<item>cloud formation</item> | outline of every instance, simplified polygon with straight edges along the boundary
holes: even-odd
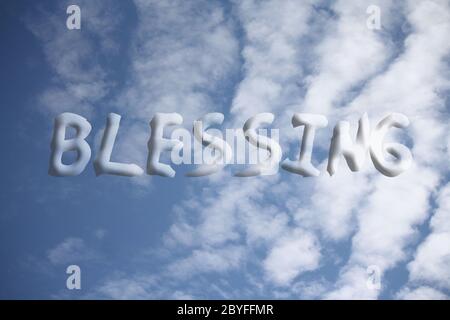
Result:
[[[312,161],[323,172],[316,180],[284,174],[246,179],[232,178],[228,170],[208,179],[192,180],[183,199],[173,205],[170,223],[151,259],[161,259],[162,270],[114,274],[105,278],[92,294],[114,298],[268,297],[341,299],[346,298],[375,299],[381,297],[446,299],[450,290],[450,229],[448,223],[450,188],[448,182],[449,127],[448,118],[450,4],[445,0],[403,1],[378,1],[382,14],[382,30],[369,30],[366,25],[368,1],[226,1],[135,1],[137,24],[130,34],[129,64],[123,86],[115,96],[114,107],[126,113],[127,121],[117,144],[117,155],[122,160],[145,163],[149,119],[157,112],[180,112],[188,125],[206,112],[223,111],[230,124],[239,128],[248,117],[259,112],[273,112],[285,146],[297,146],[299,131],[291,128],[289,116],[294,112],[320,113],[327,116],[331,125],[342,119],[351,120],[352,132],[356,132],[357,121],[365,111],[370,114],[372,127],[388,112],[402,112],[410,118],[411,124],[406,132],[394,131],[391,136],[411,148],[415,165],[396,179],[381,176],[368,161],[361,172],[351,173],[343,160],[337,174],[332,177],[325,173],[326,159],[322,156],[329,147],[331,128],[322,129],[314,144],[320,156]],[[113,34],[118,25],[106,25],[102,7],[88,3],[91,18],[87,36],[60,31],[53,16],[47,16],[45,25],[30,27],[40,41],[58,82],[43,93],[39,100],[53,112],[63,110],[94,112],[97,102],[106,100],[113,85],[108,66],[101,62],[102,55],[117,50]],[[64,263],[67,250],[83,251],[83,239],[68,239],[48,253],[51,263]],[[393,294],[384,276],[401,264],[407,264],[408,282]],[[381,290],[367,287],[367,267],[374,265],[381,271]],[[426,236],[420,232],[429,225],[430,232]]]

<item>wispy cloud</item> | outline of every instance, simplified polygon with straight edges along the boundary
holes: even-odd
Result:
[[[195,277],[199,286],[205,283],[207,275],[216,274],[217,278],[206,293],[229,297],[253,296],[343,298],[377,298],[385,291],[367,288],[367,266],[376,264],[384,274],[402,262],[409,262],[410,281],[396,295],[400,298],[445,298],[445,290],[450,290],[448,248],[448,187],[441,189],[436,212],[430,222],[431,232],[411,256],[419,234],[418,227],[426,222],[432,211],[432,199],[448,173],[449,128],[448,123],[449,56],[450,10],[448,1],[377,1],[382,11],[382,30],[369,30],[366,26],[366,9],[372,2],[326,1],[230,1],[225,4],[217,1],[136,1],[137,25],[131,36],[130,61],[122,90],[114,94],[114,107],[126,113],[116,151],[121,160],[145,163],[149,131],[148,122],[155,112],[180,112],[188,123],[209,111],[225,111],[230,124],[240,127],[245,119],[259,112],[273,112],[289,147],[299,134],[289,126],[292,112],[324,113],[332,123],[344,118],[355,122],[365,112],[369,112],[373,125],[387,112],[402,112],[411,119],[408,137],[397,132],[393,136],[412,148],[415,164],[409,171],[394,179],[381,176],[368,164],[361,172],[351,173],[343,161],[341,170],[332,177],[324,174],[313,180],[291,175],[239,179],[223,174],[218,178],[193,181],[185,198],[174,204],[171,223],[161,242],[163,271],[109,274],[93,294],[115,298],[193,297],[203,295],[190,279]],[[30,28],[42,42],[45,54],[55,74],[55,83],[39,98],[53,113],[63,110],[93,112],[95,104],[105,98],[114,86],[108,68],[102,62],[102,56],[116,49],[113,34],[117,24],[107,25],[102,6],[85,2],[84,6],[91,15],[87,37],[56,27],[62,22],[48,14],[41,24],[29,23]],[[51,263],[65,263],[78,254],[81,260],[88,251],[82,239],[69,238],[48,253]],[[328,253],[340,256],[339,263],[333,261],[337,279],[323,276]],[[317,136],[316,147],[322,154],[328,150],[330,129]],[[235,288],[229,281],[237,271],[249,288]],[[335,248],[349,245],[345,254]],[[323,171],[326,159],[317,164]]]
[[[374,264],[385,270],[391,268],[399,262],[405,259],[405,250],[416,231],[415,226],[424,222],[429,213],[430,206],[429,201],[433,191],[439,186],[439,160],[445,153],[439,153],[444,132],[447,125],[438,115],[446,103],[436,92],[446,86],[444,57],[450,52],[450,46],[440,46],[430,54],[429,48],[444,43],[450,26],[448,17],[450,10],[446,2],[413,2],[408,2],[406,12],[413,31],[405,41],[405,50],[386,71],[369,83],[361,95],[353,101],[349,107],[352,112],[360,112],[362,107],[374,114],[381,114],[390,110],[397,110],[413,117],[411,132],[414,140],[413,150],[416,166],[397,179],[390,181],[383,177],[374,178],[374,190],[366,196],[368,200],[358,211],[358,231],[353,239],[352,255],[338,282],[338,289],[328,296],[333,298],[377,297],[379,292],[362,287],[365,278],[364,271],[367,266]],[[434,129],[424,130],[424,126]]]
[[[448,245],[450,238],[450,185],[447,185],[440,190],[437,200],[437,208],[430,221],[431,232],[419,246],[412,261],[407,265],[410,272],[409,283],[412,286],[419,284],[427,284],[436,288],[440,288],[446,290],[450,290],[450,272],[449,268],[450,260],[450,249]],[[422,291],[416,288],[413,292]]]
[[[90,249],[85,243],[83,239],[79,238],[72,237],[66,239],[55,247],[48,251],[48,258],[51,263],[55,265],[74,264],[79,263],[85,261],[94,260],[99,257],[94,250]]]
[[[304,272],[314,270],[319,267],[319,262],[321,257],[319,244],[313,235],[304,230],[296,230],[284,236],[275,242],[264,262],[264,268],[269,278],[277,285],[289,285],[292,280]]]
[[[58,11],[54,13],[45,7],[39,6],[25,18],[25,22],[31,32],[41,41],[46,58],[54,74],[50,87],[42,93],[39,99],[40,104],[44,111],[54,115],[69,110],[78,112],[87,115],[93,115],[95,104],[107,95],[114,85],[106,67],[109,56],[117,52],[118,45],[115,35],[121,20],[121,16],[116,3],[110,0],[98,2],[86,1],[77,1],[83,9],[82,14],[83,19],[82,32],[72,31],[66,28],[66,17],[65,12],[68,5],[57,4]]]

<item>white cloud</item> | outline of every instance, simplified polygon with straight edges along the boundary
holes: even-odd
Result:
[[[264,190],[277,183],[278,177],[274,177],[266,179],[248,179],[244,187],[239,179],[217,183],[213,187],[207,188],[198,197],[189,200],[176,207],[177,219],[170,229],[166,237],[166,244],[170,246],[184,245],[189,247],[204,246],[220,246],[232,241],[240,240],[242,236],[244,241],[250,244],[261,244],[273,239],[283,232],[288,219],[286,214],[271,206],[260,204],[264,196]]]
[[[231,21],[225,18],[222,7],[210,2],[197,3],[184,1],[155,2],[136,1],[139,19],[138,35],[134,41],[132,73],[128,88],[122,96],[121,103],[132,117],[148,120],[156,111],[177,111],[189,118],[197,117],[207,110],[213,110],[219,106],[212,100],[212,93],[220,95],[221,85],[238,67],[238,44]],[[268,180],[254,179],[246,181],[245,187],[239,179],[224,183],[223,179],[211,180],[212,188],[205,188],[202,194],[175,207],[176,219],[165,238],[165,244],[176,253],[179,245],[190,248],[189,255],[182,257],[173,254],[176,259],[168,265],[173,274],[190,274],[199,272],[226,271],[238,268],[245,257],[241,248],[228,244],[242,239],[251,245],[258,246],[275,238],[284,231],[288,218],[286,214],[277,210],[275,206],[261,204],[263,186],[277,184],[277,178]],[[307,17],[302,10],[308,8],[293,2],[279,7],[277,2],[261,6],[255,18],[248,18],[253,14],[251,7],[259,5],[250,1],[239,6],[239,17],[248,24],[251,32],[259,32],[255,24],[267,22],[271,15],[270,10],[275,9],[282,14],[272,27],[278,44],[270,48],[262,55],[270,53],[274,58],[283,60],[284,70],[294,75],[296,70],[289,70],[290,66],[298,64],[296,56],[284,51],[293,49],[289,40],[304,32],[297,23],[305,24]],[[244,48],[243,54],[252,66],[253,73],[268,64],[264,61],[259,61],[251,55],[251,48]],[[258,41],[264,41],[264,35],[254,35]],[[131,136],[136,137],[136,132]]]
[[[437,290],[430,287],[423,286],[417,288],[413,290],[409,289],[404,289],[400,291],[397,295],[397,298],[407,300],[446,300],[450,297],[447,296],[443,293]]]
[[[438,185],[440,159],[444,156],[441,144],[447,123],[439,116],[439,110],[443,108],[444,100],[436,93],[447,85],[444,76],[446,67],[443,62],[444,57],[450,52],[450,46],[445,39],[450,31],[449,8],[448,3],[440,1],[424,1],[419,3],[415,1],[408,3],[408,18],[412,26],[413,32],[405,41],[405,51],[389,68],[386,72],[373,80],[364,90],[360,96],[351,103],[349,110],[360,113],[362,109],[378,115],[391,110],[403,112],[411,117],[412,125],[411,131],[414,141],[413,152],[416,166],[394,180],[378,177],[374,182],[374,191],[368,195],[367,203],[358,210],[358,231],[352,241],[352,253],[348,263],[342,272],[335,291],[327,296],[343,298],[354,297],[378,297],[378,292],[361,289],[367,277],[363,272],[356,272],[354,268],[363,270],[370,265],[378,265],[383,272],[407,258],[405,250],[416,233],[415,226],[424,222],[429,212],[429,197]],[[425,125],[432,130],[424,129]]]
[[[345,118],[356,119],[367,110],[374,121],[387,112],[404,112],[411,120],[410,134],[415,164],[409,171],[394,179],[383,177],[368,165],[362,172],[352,173],[343,165],[337,175],[330,177],[325,174],[313,180],[291,175],[245,179],[231,178],[224,173],[219,178],[194,182],[192,194],[174,206],[174,221],[165,236],[163,245],[172,259],[165,266],[168,271],[158,274],[167,286],[148,276],[126,276],[108,280],[97,289],[99,294],[113,298],[192,297],[190,290],[172,290],[175,286],[170,280],[215,272],[222,275],[249,264],[256,267],[245,271],[256,292],[264,292],[265,286],[277,285],[276,296],[283,297],[294,295],[331,298],[377,298],[381,292],[367,288],[367,265],[377,265],[384,272],[409,258],[409,247],[417,237],[417,227],[427,219],[430,206],[429,199],[440,183],[440,175],[447,170],[448,128],[444,99],[441,93],[449,88],[448,73],[445,57],[449,54],[450,10],[446,1],[410,1],[398,7],[389,1],[381,1],[383,32],[375,32],[366,28],[366,8],[370,3],[336,1],[331,8],[336,17],[319,26],[325,20],[308,1],[232,1],[233,17],[229,19],[220,3],[208,1],[139,1],[135,1],[138,17],[137,34],[131,38],[131,63],[125,90],[118,94],[120,110],[126,111],[116,149],[118,160],[145,164],[149,131],[148,122],[155,112],[181,112],[187,123],[207,112],[223,107],[221,97],[238,71],[242,60],[242,79],[236,89],[230,111],[234,125],[258,112],[275,112],[283,130],[290,127],[286,117],[293,111],[323,113],[334,120]],[[88,110],[109,92],[111,85],[105,70],[94,61],[89,72],[85,72],[82,62],[92,54],[94,42],[57,31],[53,37],[39,33],[47,56],[64,85],[52,87],[41,96],[42,101],[55,112],[60,109],[81,108]],[[431,221],[432,233],[419,247],[413,261],[409,264],[410,284],[397,295],[402,298],[429,297],[441,298],[446,296],[430,286],[448,287],[448,210],[447,191],[442,192],[440,208]],[[350,258],[341,270],[336,284],[321,281],[308,283],[302,281],[303,273],[321,268],[324,246],[349,240],[352,235]],[[51,263],[65,263],[77,257],[84,259],[85,245],[82,239],[70,238],[48,253]],[[405,39],[403,51],[391,62],[395,49],[393,45],[397,17],[388,11],[395,11],[397,16],[405,15],[411,25],[411,34]],[[101,48],[115,48],[108,40],[113,29],[103,34],[105,20],[98,20],[88,28],[101,38]],[[323,151],[328,148],[329,136],[319,135],[315,145]],[[245,35],[238,39],[236,23],[240,23]],[[305,66],[312,68],[313,72],[304,82]],[[298,132],[291,129],[286,134],[292,139]],[[268,282],[253,280],[264,274]],[[427,286],[410,289],[424,281]],[[241,58],[238,40],[242,41]]]
[[[98,256],[93,250],[87,247],[83,239],[77,238],[67,238],[59,244],[54,248],[48,251],[47,257],[51,263],[56,265],[63,264],[78,263],[84,261],[93,260],[97,258]]]
[[[251,1],[235,2],[238,18],[245,32],[245,44],[241,51],[244,62],[244,77],[237,90],[231,109],[235,124],[258,111],[276,111],[295,100],[299,95],[300,91],[297,83],[302,75],[299,45],[302,36],[307,32],[307,23],[311,9],[310,3],[304,2],[286,1],[282,3],[275,1],[259,2]],[[227,243],[240,240],[245,242],[250,250],[246,257],[247,261],[254,249],[266,247],[281,235],[288,232],[287,225],[290,217],[276,204],[268,205],[266,197],[271,194],[280,194],[280,185],[278,177],[247,179],[243,185],[241,181],[216,181],[203,194],[180,207],[179,221],[172,226],[167,239],[171,241],[178,241],[190,246],[202,246],[209,244],[219,248]],[[304,259],[304,265],[299,261],[292,261],[290,275],[301,273],[302,268],[310,270],[315,265]],[[275,255],[287,251],[273,249]],[[195,218],[191,223],[188,218],[195,212]],[[298,241],[307,245],[307,238]],[[268,270],[272,270],[271,262],[268,262]],[[299,270],[295,271],[296,265]]]
[[[289,285],[291,281],[304,272],[313,270],[318,267],[321,255],[320,252],[320,247],[314,236],[304,230],[295,230],[276,241],[263,263],[268,278],[278,285]]]
[[[433,113],[424,114],[423,109],[438,108],[443,104],[434,92],[446,84],[441,75],[441,59],[448,50],[440,48],[430,56],[423,48],[438,42],[447,32],[446,24],[439,24],[437,29],[432,25],[426,28],[417,20],[418,12],[433,10],[439,11],[440,18],[446,14],[445,8],[426,3],[414,8],[408,16],[416,31],[406,41],[405,50],[384,73],[377,75],[348,107],[342,109],[342,114],[348,116],[359,115],[367,109],[377,116],[386,111],[398,111],[413,115],[420,114],[425,116],[413,124],[414,151],[418,164],[408,172],[394,180],[375,174],[373,169],[358,173],[343,172],[332,178],[323,176],[312,183],[290,177],[291,187],[276,193],[279,202],[284,202],[287,207],[286,217],[294,215],[297,226],[319,229],[325,239],[344,240],[357,227],[350,259],[342,271],[334,291],[326,297],[376,298],[380,292],[367,289],[367,266],[374,264],[380,266],[383,271],[395,265],[406,258],[405,248],[416,235],[415,227],[426,220],[429,207],[428,198],[438,184],[438,173],[424,166],[429,161],[422,149],[439,148],[440,139],[445,127]],[[171,230],[172,236],[189,245],[208,243],[220,244],[239,239],[242,231],[247,243],[252,237],[252,230],[257,230],[255,220],[244,221],[239,208],[244,207],[246,213],[262,212],[261,207],[248,200],[263,195],[263,198],[282,186],[262,180],[255,182],[248,181],[234,193],[232,183],[223,188],[220,184],[214,186],[219,190],[210,202],[204,199],[190,201],[194,205],[188,211],[199,209],[201,224],[175,223]],[[272,4],[257,5],[251,1],[240,6],[240,14],[245,30],[250,29],[249,45],[244,47],[244,60],[246,64],[246,76],[237,91],[232,110],[235,115],[239,112],[276,111],[296,94],[291,92],[284,97],[280,90],[285,81],[291,84],[294,80],[287,74],[286,78],[279,77],[270,67],[276,64],[266,60],[258,60],[258,56],[271,58],[271,52],[265,52],[270,46],[260,45],[272,36],[270,27],[278,22],[275,18],[266,28],[258,29],[258,20],[266,21]],[[323,57],[320,73],[315,77],[329,79],[321,84],[323,90],[329,88],[328,82],[341,80],[340,72],[330,75],[327,70],[337,68],[327,56],[331,54],[354,55],[353,75],[326,96],[329,105],[341,98],[342,93],[378,71],[390,54],[379,38],[366,30],[360,29],[361,34],[354,34],[338,31],[350,29],[358,10],[343,2],[334,8],[342,11],[341,24],[337,32],[339,40],[353,42],[355,37],[368,44],[372,51],[356,53],[355,48],[339,47],[331,34],[319,51]],[[265,267],[265,271],[272,271],[269,277],[277,283],[287,283],[303,271],[301,262],[293,263],[284,278],[272,268]],[[409,76],[408,69],[417,70],[415,78],[420,79],[436,77],[425,84],[421,81],[415,82],[397,83],[397,79]],[[286,218],[279,226],[275,235],[291,232]],[[293,58],[288,62],[294,65],[296,72],[302,70],[296,56],[282,55],[282,59]],[[287,31],[286,37],[301,37],[302,31],[291,33],[280,23],[278,30]],[[422,68],[420,62],[424,55],[432,68]],[[286,251],[280,249],[279,254],[288,257],[294,248],[288,246]],[[310,90],[319,90],[321,81],[311,83]],[[363,68],[367,61],[373,61],[376,67],[372,69]],[[410,85],[412,91],[407,97],[401,87]],[[427,132],[415,130],[425,125],[434,129]],[[282,212],[283,205],[275,203],[275,211]],[[293,187],[304,194],[296,199]],[[312,258],[311,271],[320,264]],[[269,234],[267,244],[276,239]],[[380,59],[374,61],[371,56],[376,53]],[[331,109],[331,114],[338,115],[338,109]],[[407,104],[415,98],[421,103]],[[204,204],[215,203],[203,211]],[[311,202],[306,206],[302,201],[309,198]],[[294,9],[293,19],[299,19]],[[341,69],[346,70],[345,60]],[[196,240],[194,234],[202,236]],[[257,90],[251,87],[256,83]],[[312,185],[312,191],[307,189]]]
[[[224,15],[223,9],[219,4],[208,1],[182,1],[178,0],[162,1],[140,1],[135,1],[139,22],[136,36],[133,40],[133,45],[131,53],[131,78],[127,89],[123,95],[121,104],[127,109],[128,115],[147,121],[157,112],[179,112],[185,116],[185,121],[192,121],[203,115],[205,111],[216,110],[220,107],[211,97],[212,92],[218,93],[236,67],[238,43],[234,36],[230,22]]]
[[[225,16],[223,6],[219,3],[204,0],[196,1],[171,0],[167,1],[143,1],[138,0],[134,1],[136,7],[138,22],[135,33],[131,35],[130,63],[123,91],[117,94],[118,101],[113,102],[124,114],[115,153],[122,161],[136,163],[142,167],[146,167],[148,138],[150,133],[149,122],[156,112],[178,112],[184,117],[183,127],[191,127],[193,121],[201,117],[207,112],[216,112],[221,110],[224,100],[215,98],[222,95],[229,84],[230,78],[238,72],[238,42],[234,35],[233,26],[229,18]],[[147,187],[150,180],[143,176],[133,180]]]
[[[107,235],[107,231],[104,229],[100,228],[96,230],[95,230],[94,234],[96,238],[100,240],[105,239],[103,238]]]
[[[172,276],[181,277],[184,279],[191,277],[198,273],[206,273],[210,272],[219,273],[225,272],[231,269],[235,269],[239,267],[243,259],[244,251],[243,247],[235,246],[227,246],[229,247],[202,249],[194,250],[189,257],[176,261],[168,266],[168,271]]]
[[[295,220],[304,227],[311,229],[320,231],[324,239],[335,241],[339,241],[347,238],[355,228],[355,216],[357,213],[355,209],[364,201],[366,195],[372,188],[369,177],[363,172],[354,173],[349,170],[346,165],[344,160],[338,173],[331,178],[325,173],[318,177],[309,191],[306,187],[305,190],[309,197],[301,198],[289,197],[288,202],[291,208],[294,212]],[[367,166],[370,166],[368,158]],[[323,164],[322,171],[325,171]]]
[[[301,65],[301,55],[304,49],[300,46],[302,38],[307,32],[309,27],[307,23],[311,13],[312,7],[309,1],[267,1],[263,2],[250,0],[235,2],[239,18],[245,33],[245,44],[242,50],[242,56],[244,60],[244,69],[245,75],[240,84],[234,97],[231,112],[235,116],[237,121],[242,121],[259,112],[267,112],[282,111],[286,106],[297,102],[300,97],[300,91],[299,84],[303,75],[303,69]]]
[[[104,68],[106,56],[114,55],[117,48],[114,34],[117,29],[121,19],[121,14],[114,2],[110,0],[100,2],[84,1],[78,1],[78,5],[82,8],[82,30],[68,30],[65,25],[66,14],[53,14],[44,7],[39,7],[38,11],[31,14],[25,19],[26,25],[35,36],[41,41],[46,59],[54,73],[54,77],[51,81],[51,86],[41,94],[39,101],[40,105],[53,116],[65,111],[71,111],[88,115],[92,115],[95,103],[104,98],[114,85],[109,78],[108,71]],[[63,4],[58,4],[59,12],[65,13],[65,8]]]
[[[372,265],[378,266],[382,273],[407,258],[405,250],[407,245],[417,234],[416,226],[425,221],[429,208],[428,198],[433,189],[437,186],[437,175],[432,171],[423,169],[411,168],[409,171],[393,179],[382,177],[374,178],[374,190],[368,197],[366,204],[358,209],[358,230],[352,240],[352,250],[350,258],[342,272],[336,286],[336,290],[326,295],[330,298],[376,298],[379,292],[371,289],[366,286],[368,276],[365,269]]]
[[[151,289],[155,283],[155,279],[152,277],[144,277],[139,277],[134,278],[124,277],[117,277],[109,279],[97,288],[94,297],[98,297],[99,296],[108,299],[125,300],[130,299],[139,300],[155,298],[158,294],[156,292],[152,292]],[[86,297],[89,298],[90,294]]]
[[[412,283],[426,283],[435,287],[442,288],[450,290],[450,249],[449,245],[450,241],[450,183],[440,191],[437,203],[438,207],[430,222],[431,232],[418,248],[414,258],[408,265],[410,273],[409,281]]]
[[[323,114],[328,114],[339,110],[334,110],[350,89],[368,79],[379,71],[392,53],[389,47],[389,38],[385,39],[380,32],[374,31],[367,28],[364,22],[366,9],[373,2],[369,1],[337,1],[332,7],[338,18],[328,20],[324,28],[329,31],[324,39],[320,42],[315,50],[318,57],[318,62],[314,62],[314,74],[307,78],[308,90],[302,108],[302,112],[311,112]],[[382,18],[383,26],[389,25],[391,17],[389,13],[394,7],[393,1],[378,1],[377,4],[383,13]]]

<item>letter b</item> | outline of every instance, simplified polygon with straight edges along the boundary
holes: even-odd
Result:
[[[91,150],[89,145],[85,140],[92,128],[89,122],[84,118],[78,115],[71,113],[63,113],[55,118],[55,124],[51,146],[51,153],[49,169],[49,174],[53,176],[75,176],[80,174],[85,168],[91,157]],[[77,158],[74,163],[67,165],[63,164],[62,161],[63,154],[68,151],[77,151]],[[66,127],[73,127],[76,131],[76,137],[71,139],[66,139]]]

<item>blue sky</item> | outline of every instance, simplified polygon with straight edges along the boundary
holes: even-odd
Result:
[[[450,293],[450,192],[448,166],[450,139],[448,132],[449,104],[450,4],[446,1],[252,1],[71,1],[2,1],[0,5],[0,34],[1,48],[0,103],[2,107],[2,183],[0,219],[0,298],[106,298],[119,299],[176,298],[397,299],[447,299]],[[93,128],[88,140],[95,156],[108,113],[115,112],[123,116],[113,156],[116,161],[133,162],[145,168],[150,120],[156,112],[179,112],[186,128],[209,111],[225,113],[224,129],[241,127],[246,119],[262,111],[275,114],[274,128],[279,128],[284,158],[298,155],[300,129],[292,129],[290,119],[295,111],[326,115],[329,125],[317,132],[312,162],[322,171],[319,178],[306,178],[280,170],[278,175],[248,178],[232,177],[240,167],[230,166],[220,173],[204,178],[184,178],[191,166],[174,166],[178,174],[173,179],[147,175],[140,177],[95,176],[92,160],[80,176],[55,178],[47,174],[54,117],[63,112],[74,112],[88,119]],[[374,169],[369,158],[361,172],[351,172],[343,160],[338,173],[331,178],[325,171],[332,129],[339,120],[349,120],[354,130],[362,113],[368,112],[372,125],[388,112],[401,112],[410,118],[410,127],[391,136],[410,147],[415,161],[409,170],[396,178],[387,178]],[[74,263],[82,269],[82,290],[67,290],[65,268]],[[66,29],[67,5],[76,3],[81,9],[81,30]],[[368,5],[381,7],[381,30],[370,30],[366,25]],[[380,270],[381,290],[367,288],[367,267],[376,266]]]

